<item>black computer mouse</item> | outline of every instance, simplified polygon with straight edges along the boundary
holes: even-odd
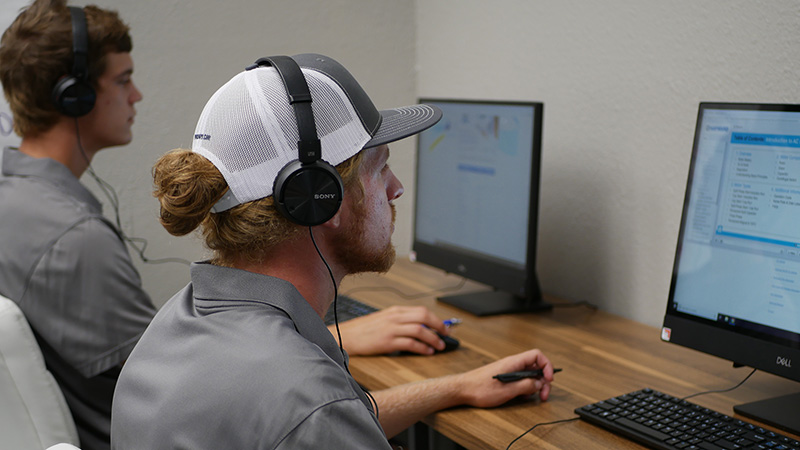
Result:
[[[457,339],[450,336],[444,335],[437,333],[438,336],[443,340],[445,344],[445,348],[442,350],[436,350],[436,353],[441,353],[448,352],[454,350],[459,347],[460,343]]]
[[[437,332],[436,334],[443,340],[445,344],[445,348],[441,350],[434,349],[435,353],[436,354],[448,352],[454,350],[459,347],[460,343],[457,339],[447,335],[443,335]],[[419,354],[411,352],[405,351],[400,351],[395,353],[396,355],[400,355],[419,356]]]

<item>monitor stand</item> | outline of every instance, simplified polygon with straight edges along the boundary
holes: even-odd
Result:
[[[794,434],[800,434],[800,393],[796,393],[734,406],[734,411],[739,414],[784,430]]]
[[[471,313],[477,316],[484,316],[509,313],[538,312],[552,309],[553,305],[542,300],[540,295],[537,295],[533,298],[527,298],[519,297],[503,291],[493,290],[495,291],[482,291],[471,293],[450,295],[437,298],[437,300],[451,305]]]

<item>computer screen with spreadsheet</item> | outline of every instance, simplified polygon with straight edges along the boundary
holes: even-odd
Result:
[[[439,123],[418,135],[413,249],[416,260],[488,285],[494,290],[439,298],[443,301],[480,315],[547,309],[549,304],[542,302],[535,270],[543,104],[538,102],[516,102],[428,99],[420,99],[421,103],[434,104],[443,110],[443,118]]]

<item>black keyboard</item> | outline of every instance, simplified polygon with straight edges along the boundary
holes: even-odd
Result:
[[[643,389],[578,408],[575,411],[583,420],[604,427],[615,433],[656,449],[702,449],[707,450],[732,449],[768,449],[777,450],[800,449],[800,442],[787,436],[767,430],[758,426],[651,389]]]
[[[339,323],[377,311],[377,308],[372,307],[350,297],[342,295],[337,296],[336,304],[338,319]],[[325,325],[331,325],[334,323],[334,305],[332,304],[325,316]]]

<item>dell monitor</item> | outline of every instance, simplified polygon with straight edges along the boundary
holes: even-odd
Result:
[[[543,103],[429,99],[419,99],[423,103],[439,106],[443,112],[442,121],[418,135],[414,214],[413,256],[415,260],[487,285],[489,289],[443,297],[437,299],[480,316],[494,314],[546,310],[552,305],[543,302],[535,270],[540,164],[543,111]]]
[[[661,339],[800,382],[800,105],[700,103],[687,187],[667,307]],[[800,393],[733,407],[735,412],[800,435]]]

